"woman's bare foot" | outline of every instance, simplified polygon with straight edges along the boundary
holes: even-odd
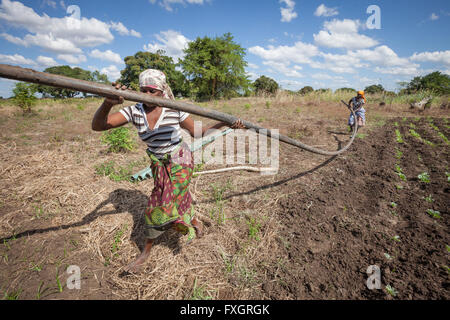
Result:
[[[197,238],[201,238],[203,235],[203,225],[194,217],[191,223],[195,229]]]
[[[149,239],[147,241],[144,249],[140,256],[133,262],[126,267],[125,267],[124,271],[130,273],[137,273],[141,270],[142,266],[146,261],[150,253],[151,248],[153,243],[153,240]]]

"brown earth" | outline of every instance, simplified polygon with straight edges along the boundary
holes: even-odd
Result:
[[[435,133],[425,119],[404,122],[399,119],[394,119],[374,133],[354,144],[348,153],[333,160],[333,165],[320,170],[321,182],[315,185],[297,184],[298,193],[281,200],[279,214],[284,229],[280,234],[287,258],[282,268],[267,270],[273,279],[261,287],[271,298],[304,299],[390,299],[385,290],[368,290],[366,282],[369,275],[365,272],[370,265],[377,265],[381,268],[382,289],[388,284],[398,292],[397,297],[401,299],[446,299],[450,298],[449,283],[449,248],[445,246],[450,242],[448,213],[450,187],[446,172],[448,172],[449,148]],[[409,135],[409,123],[414,124],[421,137],[435,143],[434,148]],[[440,119],[433,119],[435,124],[446,137],[450,134],[449,126]],[[407,182],[401,180],[394,171],[397,162],[407,177]],[[416,177],[423,172],[429,172],[431,183],[423,183]],[[396,143],[395,121],[404,138],[404,143]],[[442,218],[436,219],[426,213],[429,208],[440,212]],[[397,150],[403,153],[400,159],[395,158]],[[424,199],[431,195],[434,202],[429,203]],[[399,236],[398,241],[394,240],[394,236]]]

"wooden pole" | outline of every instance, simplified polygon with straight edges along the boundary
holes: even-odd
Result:
[[[153,97],[146,94],[130,90],[117,90],[113,86],[57,75],[36,71],[32,69],[28,69],[4,64],[0,64],[0,77],[21,81],[62,88],[113,98],[121,95],[126,100],[157,105],[176,110],[178,110],[223,122],[230,126],[239,119],[234,116],[188,103]],[[353,142],[357,134],[355,129],[349,143],[341,149],[337,151],[326,151],[315,148],[283,135],[273,133],[269,130],[244,120],[240,120],[246,128],[255,130],[260,133],[289,144],[314,153],[330,156],[334,156],[342,153],[348,149]]]

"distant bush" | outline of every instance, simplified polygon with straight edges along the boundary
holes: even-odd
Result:
[[[270,94],[274,95],[278,91],[279,87],[278,83],[274,80],[270,78],[265,76],[261,76],[253,83],[253,87],[255,88],[257,94]]]
[[[351,92],[356,92],[356,90],[352,88],[347,88],[343,87],[345,88],[340,88],[335,91],[335,93]]]
[[[305,95],[309,93],[314,92],[314,89],[310,86],[306,86],[304,87],[298,91],[299,94],[304,95]]]
[[[321,93],[333,92],[332,91],[332,90],[328,88],[320,88],[322,89],[317,89],[316,92]]]
[[[369,86],[364,89],[365,93],[372,94],[381,93],[385,91],[382,85],[380,84],[376,85],[373,85]]]
[[[35,85],[20,82],[18,82],[13,90],[14,97],[12,98],[14,103],[21,108],[24,114],[30,114],[32,111],[32,106],[36,103],[37,99],[34,95],[37,90]]]

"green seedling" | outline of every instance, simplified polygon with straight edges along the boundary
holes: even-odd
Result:
[[[394,235],[396,236],[392,237],[392,240],[397,241],[395,242],[400,242],[401,240],[400,241],[400,236],[398,235]]]
[[[59,278],[59,269],[57,266],[56,271],[56,281],[58,290],[61,294],[63,291],[63,287]]]
[[[385,258],[389,260],[393,259],[392,256],[391,257],[388,253],[384,253],[384,256],[387,257]]]
[[[31,263],[29,264],[31,264],[30,269],[30,270],[39,272],[42,271],[42,265]]]
[[[119,249],[119,244],[121,241],[122,236],[123,236],[127,229],[127,225],[124,225],[124,227],[117,231],[116,235],[115,233],[114,241],[111,248],[111,252],[116,256],[118,255],[117,252]]]
[[[390,205],[392,208],[396,208],[397,206],[398,205],[394,202],[391,202]]]
[[[418,134],[415,130],[411,129],[409,131],[412,136],[416,138],[420,141],[429,145],[433,147],[435,146],[435,144],[427,140],[422,138],[419,133]]]
[[[419,180],[424,183],[429,183],[431,182],[429,174],[426,172],[424,172],[420,174],[419,173],[418,178]]]
[[[427,213],[434,218],[440,219],[441,217],[441,215],[439,211],[431,210],[433,209],[429,209],[428,208]]]
[[[396,158],[399,160],[402,158],[403,154],[400,150],[397,149],[396,152]]]
[[[433,200],[432,195],[428,195],[430,196],[425,197],[425,200],[429,203],[433,203],[434,199]]]
[[[445,135],[441,132],[440,131],[438,127],[436,126],[431,122],[428,124],[437,132],[438,136],[439,136],[443,139],[446,144],[450,144],[450,142]]]
[[[398,190],[402,190],[403,188],[403,186],[401,185],[396,185],[396,189]]]
[[[194,286],[191,298],[189,299],[192,300],[211,300],[213,299],[211,295],[208,294],[207,290],[202,286],[197,286],[197,277],[194,282]]]
[[[394,122],[394,126],[397,127],[399,126],[398,122]]]
[[[266,101],[266,109],[270,109],[271,104],[270,101]]]
[[[387,292],[392,296],[394,297],[397,296],[398,292],[396,291],[394,287],[392,287],[389,285],[388,285],[385,287]]]
[[[223,261],[224,261],[225,267],[225,269],[227,273],[231,273],[233,272],[235,267],[236,259],[235,257],[228,258],[224,252],[221,252]]]
[[[50,288],[48,287],[43,288],[44,281],[41,281],[39,287],[38,287],[36,296],[37,300],[40,300],[45,291],[46,291]]]
[[[14,291],[10,293],[6,292],[5,292],[4,296],[4,300],[19,300],[20,294],[22,293],[22,289],[17,290],[19,291]]]
[[[247,103],[247,104],[244,105],[244,107],[246,110],[250,110],[251,106],[251,105]]]
[[[446,245],[447,252],[449,252],[450,254],[450,246],[448,245]]]
[[[403,172],[401,168],[397,163],[395,166],[396,175],[397,174],[400,178],[401,180],[406,181],[407,181],[407,179]]]
[[[253,240],[259,241],[260,240],[259,233],[261,225],[261,224],[257,222],[255,218],[250,217],[250,218],[247,222],[249,229],[248,234],[250,239],[255,239]]]
[[[445,172],[447,178],[447,182],[449,182],[450,184],[450,172]]]
[[[396,141],[399,143],[404,143],[404,141],[399,130],[397,129],[395,130],[396,136]]]

